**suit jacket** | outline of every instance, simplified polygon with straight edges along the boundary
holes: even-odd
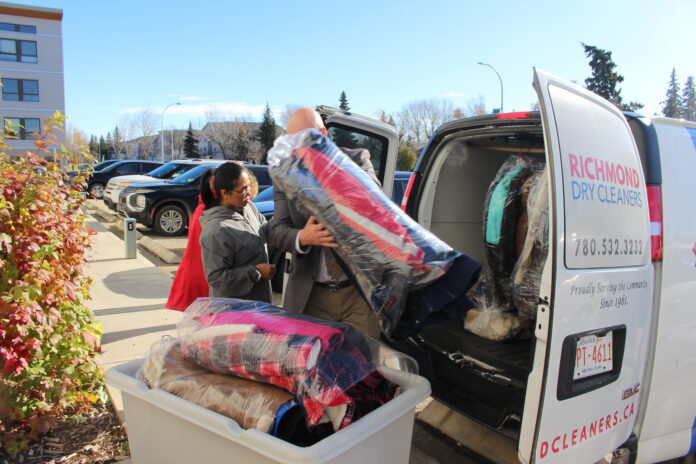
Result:
[[[307,254],[298,254],[295,245],[297,236],[308,220],[308,216],[299,211],[280,189],[276,186],[274,190],[274,215],[269,225],[269,233],[270,241],[282,252],[290,252],[293,256],[288,268],[289,278],[285,291],[283,307],[289,311],[299,313],[303,312],[313,286],[320,262],[321,246],[312,246]],[[370,159],[370,152],[365,149],[349,149],[340,147],[340,149],[373,178],[380,185]]]

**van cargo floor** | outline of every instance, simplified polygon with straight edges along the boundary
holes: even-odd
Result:
[[[518,428],[523,408],[526,385],[532,354],[534,337],[501,342],[485,339],[465,330],[460,319],[424,328],[420,334],[406,340],[389,342],[395,348],[414,357],[419,364],[421,374],[430,380],[434,397],[456,410],[496,430],[503,430],[510,426],[510,419],[514,417]]]
[[[484,371],[495,372],[500,379],[509,378],[511,385],[524,388],[530,367],[532,338],[511,340],[502,342],[490,340],[480,337],[464,329],[461,320],[457,320],[428,327],[422,330],[419,338],[421,343],[430,350],[440,352],[448,357],[457,364],[463,363]]]

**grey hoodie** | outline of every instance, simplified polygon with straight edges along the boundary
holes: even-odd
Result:
[[[258,211],[254,203],[250,203],[244,209],[226,206],[218,206],[205,210],[200,219],[202,230],[200,238],[202,261],[211,297],[226,297],[271,302],[271,292],[270,281],[262,278],[255,266],[261,263],[269,263],[266,249],[267,235],[267,221]]]

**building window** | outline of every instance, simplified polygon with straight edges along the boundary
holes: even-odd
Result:
[[[0,39],[0,61],[15,61],[27,63],[37,63],[37,44],[35,41],[31,41],[7,39]]]
[[[4,118],[4,130],[6,138],[11,138],[23,140],[35,140],[40,138],[40,118]]]
[[[36,34],[37,30],[36,26],[24,25],[0,22],[0,30],[5,31],[18,32]]]
[[[4,101],[18,101],[39,102],[39,91],[38,80],[17,79],[3,78],[2,81],[2,96]]]

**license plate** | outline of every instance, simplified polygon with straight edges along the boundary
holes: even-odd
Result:
[[[613,367],[612,331],[603,336],[591,335],[581,337],[578,341],[576,347],[576,359],[573,380],[581,379],[611,371]]]

